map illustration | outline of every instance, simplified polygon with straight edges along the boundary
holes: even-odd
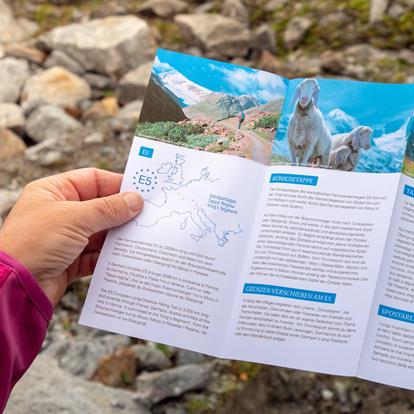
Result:
[[[187,231],[192,239],[197,242],[210,235],[214,237],[219,247],[223,247],[230,241],[231,237],[244,232],[239,224],[233,229],[222,229],[214,220],[214,215],[217,210],[226,214],[230,213],[237,214],[233,207],[225,200],[234,201],[223,197],[218,197],[211,194],[208,202],[202,205],[195,199],[198,193],[208,193],[210,187],[205,185],[217,182],[220,178],[212,178],[209,167],[204,167],[192,178],[187,178],[185,173],[186,157],[181,154],[176,154],[175,160],[171,162],[164,162],[158,169],[142,168],[136,171],[133,178],[133,183],[137,191],[141,192],[147,205],[151,206],[139,218],[134,220],[137,227],[149,228],[155,227],[161,222],[167,220],[178,220],[178,230]]]

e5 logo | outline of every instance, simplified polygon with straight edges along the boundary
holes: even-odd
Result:
[[[153,156],[154,149],[152,148],[141,146],[139,150],[139,156],[145,157],[148,158],[152,158]]]

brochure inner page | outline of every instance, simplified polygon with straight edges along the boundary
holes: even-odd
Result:
[[[269,166],[263,193],[240,283],[237,289],[236,300],[225,349],[224,356],[239,359],[339,375],[356,375],[361,350],[393,207],[400,174],[357,174],[305,167]]]
[[[333,374],[356,375],[372,302],[393,210],[407,139],[407,122],[412,112],[413,90],[411,86],[322,79],[297,79],[289,81],[272,150],[272,165],[264,182],[261,203],[240,284],[225,351],[225,356]]]
[[[366,339],[358,373],[360,377],[383,383],[410,389],[414,389],[414,178],[402,174],[397,199],[386,247],[374,301],[371,312]],[[404,170],[407,174],[414,175],[411,166],[414,159],[413,155],[414,145],[414,124],[411,120],[410,137],[404,165]]]
[[[258,163],[233,156],[219,156],[135,137],[130,153],[121,191],[140,191],[145,199],[144,211],[135,219],[108,234],[89,289],[80,322],[89,326],[211,354],[217,354],[222,348],[241,268],[259,200],[259,193],[265,167]]]

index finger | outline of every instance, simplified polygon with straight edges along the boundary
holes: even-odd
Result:
[[[99,197],[104,197],[112,195],[119,192],[123,176],[122,174],[114,173],[109,171],[93,168],[83,168],[85,169],[72,170],[49,178],[60,191],[66,200],[71,201],[84,201]]]

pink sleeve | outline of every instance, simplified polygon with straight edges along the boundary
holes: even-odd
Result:
[[[53,312],[53,306],[28,270],[7,254],[0,252],[0,413],[3,411],[12,388],[29,367],[40,350]]]

